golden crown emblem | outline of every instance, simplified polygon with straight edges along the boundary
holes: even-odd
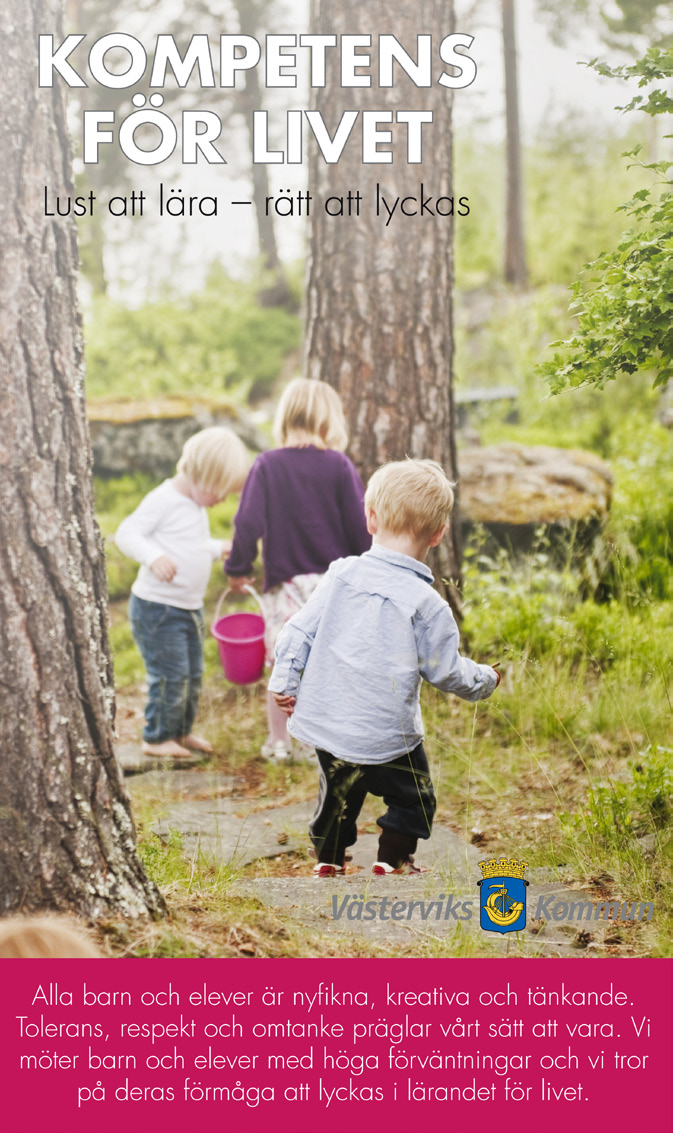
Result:
[[[479,862],[479,866],[482,872],[484,879],[494,877],[506,876],[511,877],[523,878],[528,865],[527,861],[502,857],[498,859],[494,858],[488,860]]]

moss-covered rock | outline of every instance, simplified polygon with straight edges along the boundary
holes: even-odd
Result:
[[[171,474],[187,439],[197,431],[213,425],[225,425],[237,433],[248,447],[257,451],[266,446],[251,417],[228,400],[181,396],[137,401],[126,399],[109,400],[97,399],[87,404],[94,460],[94,471],[98,476],[107,477],[140,472],[159,478]]]
[[[470,523],[518,525],[558,524],[569,527],[573,522],[606,518],[611,503],[613,478],[609,467],[596,455],[587,451],[561,449],[544,446],[528,446],[512,443],[493,446],[468,448],[459,452],[460,502],[464,516]]]
[[[512,443],[485,447],[474,447],[459,451],[460,501],[463,536],[469,540],[476,526],[487,535],[481,549],[489,554],[503,547],[512,552],[527,553],[546,548],[560,564],[570,561],[579,573],[586,593],[596,593],[608,570],[612,553],[610,541],[603,536],[612,498],[613,475],[605,462],[591,452],[540,446],[525,446]]]

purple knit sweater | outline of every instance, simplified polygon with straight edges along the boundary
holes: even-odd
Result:
[[[342,557],[361,554],[372,546],[363,511],[364,489],[361,479],[349,458],[335,450],[324,450],[311,446],[299,448],[281,448],[266,452],[257,457],[246,480],[235,521],[235,533],[231,553],[225,565],[226,574],[236,577],[250,574],[257,555],[258,539],[263,539],[264,591],[299,574],[324,573],[332,561]]]

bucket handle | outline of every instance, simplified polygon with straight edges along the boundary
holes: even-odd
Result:
[[[224,590],[219,599],[213,618],[213,626],[219,619],[222,606],[225,599],[232,592],[230,587]],[[241,592],[246,592],[254,598],[259,606],[262,617],[264,617],[264,609],[262,601],[256,590],[250,585],[246,585]]]

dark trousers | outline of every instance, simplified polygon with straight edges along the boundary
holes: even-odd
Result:
[[[318,804],[309,831],[319,861],[341,865],[344,861],[346,848],[357,841],[357,820],[368,792],[382,798],[388,810],[376,820],[382,832],[379,842],[379,860],[398,868],[416,848],[417,840],[430,838],[436,802],[424,746],[420,743],[413,751],[388,762],[375,764],[353,764],[318,749],[317,753],[320,766],[320,784]]]
[[[131,629],[145,665],[148,685],[148,701],[145,711],[144,739],[151,744],[188,736],[191,731],[199,700],[203,670],[203,645],[204,631],[203,618],[200,610],[187,610],[142,599],[132,593],[129,609]]]

